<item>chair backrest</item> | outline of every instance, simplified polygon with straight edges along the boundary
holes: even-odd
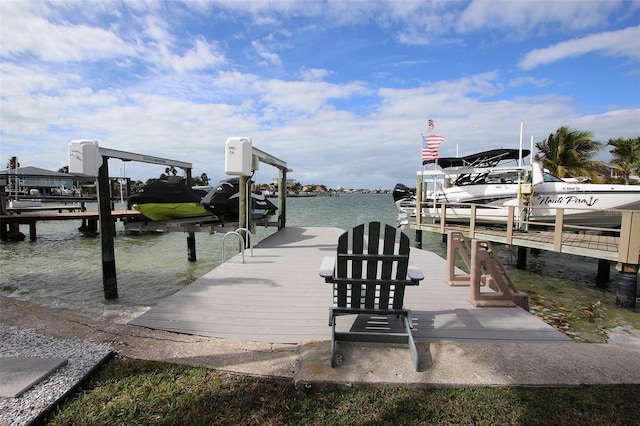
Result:
[[[407,278],[410,245],[408,236],[391,225],[385,225],[382,235],[380,222],[371,222],[367,224],[361,224],[346,232],[339,237],[337,250],[336,269],[334,273],[334,305],[344,308],[389,310],[394,309],[402,309],[405,285],[415,284]]]

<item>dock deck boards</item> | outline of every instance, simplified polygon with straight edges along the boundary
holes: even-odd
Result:
[[[332,288],[317,274],[323,256],[334,256],[338,237],[344,231],[336,228],[311,227],[307,228],[285,228],[266,238],[255,247],[253,258],[245,251],[245,264],[239,254],[130,322],[134,325],[180,333],[274,343],[297,343],[307,340],[331,340],[331,330],[328,324],[329,308],[332,303]],[[446,261],[434,253],[412,248],[410,260],[422,269],[426,277],[419,286],[406,288],[405,304],[412,312],[416,342],[473,342],[477,343],[534,342],[571,342],[570,338],[519,307],[498,308],[476,307],[467,302],[469,287],[451,287],[446,284]],[[362,316],[340,317],[338,327],[363,327],[369,318]],[[393,328],[399,325],[392,319],[380,326]]]

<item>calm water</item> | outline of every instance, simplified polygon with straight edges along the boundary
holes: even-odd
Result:
[[[70,308],[91,315],[126,321],[207,273],[222,262],[222,236],[196,233],[197,263],[187,262],[186,235],[180,232],[165,234],[125,234],[122,224],[118,223],[115,248],[119,299],[107,302],[103,297],[100,239],[81,235],[76,229],[79,224],[74,221],[39,222],[37,242],[0,242],[0,294],[32,301],[44,305]],[[540,316],[560,315],[558,327],[565,327],[568,321],[572,331],[590,341],[598,341],[607,328],[632,325],[640,329],[640,310],[622,310],[614,307],[614,293],[596,288],[594,282],[598,262],[593,259],[544,252],[537,256],[529,256],[528,271],[514,270],[515,252],[503,246],[498,252],[519,289],[532,292],[532,305]],[[390,195],[342,195],[337,197],[292,198],[287,199],[287,226],[328,226],[346,229],[361,223],[375,220],[396,226],[396,210]],[[438,234],[423,233],[423,248],[446,257],[446,248]],[[259,228],[255,242],[275,232],[275,228]],[[406,227],[405,232],[414,240],[413,231]]]

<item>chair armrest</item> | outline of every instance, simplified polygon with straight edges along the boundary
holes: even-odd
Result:
[[[328,256],[323,258],[319,271],[319,275],[325,278],[330,278],[333,276],[335,263],[335,257]]]
[[[413,281],[419,281],[424,279],[424,275],[422,271],[415,265],[413,263],[409,262],[407,273],[407,276]]]

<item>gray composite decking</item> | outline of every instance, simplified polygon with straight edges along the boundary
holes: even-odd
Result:
[[[262,241],[254,249],[254,257],[245,250],[245,264],[239,254],[130,322],[134,325],[179,333],[273,343],[297,343],[307,340],[331,340],[331,329],[328,325],[329,307],[332,303],[332,286],[317,275],[323,256],[334,256],[341,229],[321,227],[293,227],[280,230]],[[418,342],[468,342],[473,343],[540,342],[573,342],[568,337],[519,307],[475,307],[468,302],[469,287],[451,287],[445,283],[447,262],[434,253],[412,248],[410,258],[425,273],[425,278],[418,287],[407,287],[404,306],[412,310],[414,339]],[[394,317],[387,320],[360,316],[340,317],[337,328],[373,327],[401,327]]]

